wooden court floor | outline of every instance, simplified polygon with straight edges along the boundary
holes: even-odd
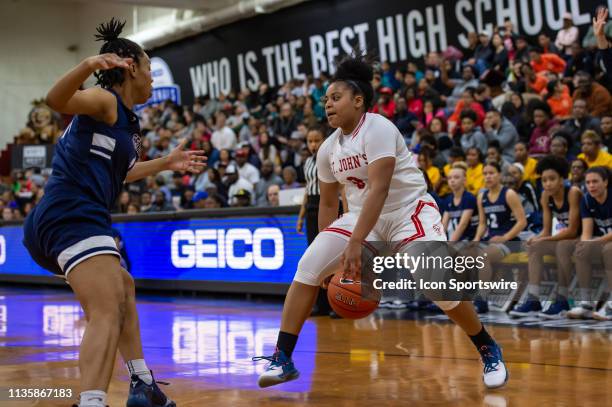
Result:
[[[280,315],[280,305],[276,303],[145,297],[138,300],[146,359],[158,379],[172,383],[161,387],[181,406],[493,406],[612,406],[612,329],[583,331],[487,325],[502,346],[510,373],[510,380],[506,387],[490,392],[481,384],[481,366],[472,345],[458,328],[443,321],[406,320],[382,312],[360,321],[337,320],[321,317],[308,320],[293,358],[302,375],[297,381],[262,390],[257,387],[255,379],[265,364],[250,362],[253,355],[271,354],[276,338]],[[77,351],[84,324],[81,313],[70,292],[0,289],[0,387],[6,393],[6,388],[69,388],[78,393]],[[124,406],[127,392],[127,373],[119,359],[109,391],[109,405]],[[3,395],[0,406],[69,406],[73,400],[8,401]]]

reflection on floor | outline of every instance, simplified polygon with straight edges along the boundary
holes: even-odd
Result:
[[[511,382],[502,390],[486,391],[480,381],[481,367],[471,343],[457,327],[444,321],[443,316],[428,315],[412,320],[417,314],[400,311],[380,311],[366,319],[355,321],[314,318],[307,322],[298,343],[294,361],[302,374],[299,380],[278,387],[262,390],[257,388],[256,379],[264,364],[251,362],[251,356],[272,354],[278,330],[281,306],[277,303],[144,296],[139,298],[139,311],[146,358],[158,378],[173,383],[165,390],[182,406],[204,406],[210,404],[222,406],[347,405],[451,405],[455,406],[560,405],[603,406],[612,404],[612,330],[608,328],[587,330],[545,329],[515,325],[501,326],[496,323],[510,323],[499,315],[486,316],[490,330],[502,344],[511,374]],[[0,289],[0,376],[4,387],[46,387],[78,389],[78,346],[86,324],[79,306],[69,291],[22,289]],[[119,359],[109,393],[111,406],[124,406],[128,375]],[[70,404],[66,400],[17,402],[0,399],[0,406],[61,406]]]

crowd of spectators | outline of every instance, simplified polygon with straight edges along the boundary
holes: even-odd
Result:
[[[581,39],[569,13],[555,39],[543,33],[534,40],[515,33],[510,20],[492,32],[468,33],[469,46],[461,50],[451,47],[444,51],[428,53],[420,65],[411,62],[395,68],[383,60],[374,75],[375,102],[371,111],[385,116],[396,124],[432,185],[432,191],[441,197],[449,192],[445,177],[454,161],[467,162],[467,189],[474,194],[484,187],[482,168],[486,160],[498,160],[506,175],[507,184],[524,193],[524,203],[531,202],[537,211],[539,189],[535,168],[538,158],[551,154],[561,156],[571,162],[571,183],[582,186],[584,170],[595,165],[612,166],[612,75],[606,74],[599,60],[592,28]],[[193,104],[181,106],[168,102],[140,110],[143,149],[141,161],[166,156],[182,138],[188,138],[188,148],[206,151],[209,169],[199,175],[168,172],[126,185],[113,212],[130,214],[200,208],[279,206],[279,190],[298,188],[304,185],[303,165],[309,154],[305,141],[308,129],[326,123],[322,98],[330,79],[326,72],[318,77],[292,80],[275,89],[262,82],[257,91],[244,90],[217,97],[197,97]],[[47,175],[43,170],[13,171],[11,178],[0,184],[0,208],[3,220],[18,219],[25,216],[42,196]],[[30,126],[17,137],[16,143],[38,144],[56,141],[64,121],[58,118],[43,136],[37,136]],[[611,22],[606,25],[605,33],[612,38]]]

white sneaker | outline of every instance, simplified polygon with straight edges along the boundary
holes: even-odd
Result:
[[[483,346],[480,350],[482,361],[484,365],[483,374],[483,381],[486,387],[490,389],[501,387],[508,381],[509,375],[508,371],[503,360],[501,350],[498,345],[494,345],[490,346]]]
[[[599,311],[593,313],[592,316],[595,319],[601,321],[611,321],[612,319],[612,302],[608,302],[602,306]]]
[[[593,319],[593,306],[589,303],[584,302],[579,305],[571,309],[567,312],[566,316],[571,319]]]

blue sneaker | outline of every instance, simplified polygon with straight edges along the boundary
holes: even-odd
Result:
[[[568,301],[564,298],[559,298],[554,302],[545,310],[539,313],[538,315],[540,318],[553,320],[554,319],[560,319],[565,318],[566,313],[570,309]]]
[[[150,385],[145,382],[137,375],[132,375],[131,380],[128,399],[125,407],[176,407],[176,403],[167,398],[157,385],[157,383],[164,384],[169,384],[164,382],[156,382],[153,377],[153,381]],[[152,371],[151,374],[153,376]]]
[[[488,313],[489,311],[488,301],[484,300],[480,298],[477,298],[473,300],[473,304],[478,314]]]
[[[509,374],[502,357],[501,348],[496,344],[488,346],[482,346],[479,350],[484,367],[483,370],[483,381],[486,387],[490,389],[501,387],[507,383],[509,376]]]
[[[509,313],[512,316],[516,317],[520,317],[537,316],[542,310],[541,304],[538,300],[533,297],[529,297],[525,302],[517,304]]]
[[[270,361],[265,370],[259,377],[258,385],[263,388],[290,381],[297,379],[299,376],[299,372],[295,367],[293,361],[288,357],[287,357],[283,351],[277,349],[273,356],[261,356],[252,358],[253,361],[264,360]]]

